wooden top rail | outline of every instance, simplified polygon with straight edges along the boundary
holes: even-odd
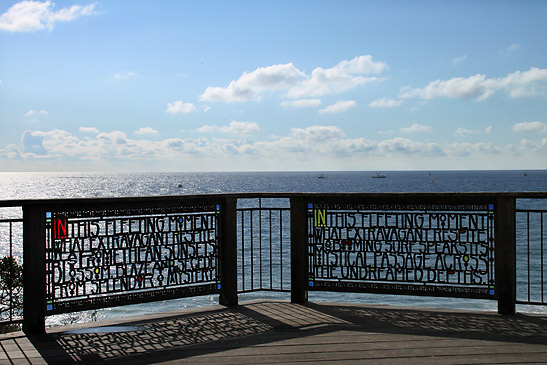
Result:
[[[0,207],[12,207],[34,205],[52,204],[56,205],[75,204],[129,204],[133,203],[144,204],[152,202],[156,203],[171,203],[175,201],[185,201],[189,199],[225,199],[230,198],[241,199],[264,198],[291,198],[295,197],[314,198],[356,198],[401,200],[427,199],[435,200],[441,198],[450,198],[461,199],[465,198],[476,199],[508,198],[523,199],[543,199],[547,198],[547,191],[529,191],[525,192],[401,192],[379,193],[360,193],[356,192],[346,193],[324,193],[296,192],[253,192],[209,194],[145,196],[117,197],[62,198],[42,199],[20,199],[0,200]]]

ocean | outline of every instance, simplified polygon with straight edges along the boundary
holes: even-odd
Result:
[[[314,192],[333,193],[356,192],[364,193],[395,192],[498,192],[547,191],[547,170],[523,171],[396,171],[382,172],[385,178],[373,178],[377,173],[373,171],[349,172],[317,171],[313,172],[229,172],[205,173],[0,173],[0,200],[29,199],[146,196],[214,193],[263,192]],[[341,301],[436,308],[435,307],[462,309],[496,310],[496,301],[387,295],[324,293],[310,292],[310,301]],[[77,322],[106,319],[208,305],[219,303],[216,296],[199,297],[120,307],[48,317],[48,326]],[[240,294],[240,301],[262,297],[290,299],[287,293]],[[529,207],[546,209],[547,201],[537,200],[518,200],[517,208]],[[518,311],[547,313],[547,307],[535,306],[518,306]],[[0,207],[0,218],[20,215],[20,211]]]
[[[250,192],[357,192],[366,193],[389,192],[494,192],[517,191],[547,191],[547,170],[528,171],[403,171],[383,172],[385,179],[374,179],[376,172],[250,172],[188,173],[0,173],[0,200],[21,199],[134,196]]]

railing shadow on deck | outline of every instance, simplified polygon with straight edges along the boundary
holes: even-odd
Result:
[[[392,341],[387,337],[374,337],[383,334],[430,336],[459,340],[482,340],[528,344],[547,344],[547,318],[520,314],[510,317],[501,317],[491,313],[433,311],[360,305],[345,305],[322,303],[299,304],[286,302],[258,300],[233,307],[176,315],[149,321],[134,321],[112,326],[90,328],[39,335],[29,337],[32,343],[48,363],[71,363],[84,361],[94,363],[110,362],[133,363],[148,363],[154,361],[170,361],[186,359],[191,357],[265,345],[275,346],[276,342],[287,345],[286,341],[296,340],[297,344],[308,343],[310,351],[329,351],[324,348],[312,349],[322,344],[314,336],[330,334],[335,336],[328,340],[336,342],[336,331],[351,331],[367,334],[367,342]],[[338,345],[346,340],[340,339]]]

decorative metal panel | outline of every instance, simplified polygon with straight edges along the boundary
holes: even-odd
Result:
[[[309,203],[308,208],[308,246],[309,290],[365,292],[482,298],[495,299],[494,254],[494,204],[353,204]]]
[[[50,314],[164,299],[219,293],[221,289],[220,264],[219,260],[220,244],[219,223],[220,205],[191,206],[133,209],[74,211],[50,211],[46,213],[46,313]]]

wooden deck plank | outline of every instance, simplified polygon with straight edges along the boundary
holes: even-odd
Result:
[[[530,315],[503,316],[487,312],[428,310],[347,304],[319,303],[297,304],[281,301],[250,301],[234,307],[215,306],[169,313],[52,329],[46,335],[27,338],[21,333],[0,336],[0,362],[61,363],[88,362],[147,363],[176,362],[218,364],[328,362],[358,363],[362,362],[419,364],[438,363],[456,364],[463,363],[547,363],[547,317]]]

